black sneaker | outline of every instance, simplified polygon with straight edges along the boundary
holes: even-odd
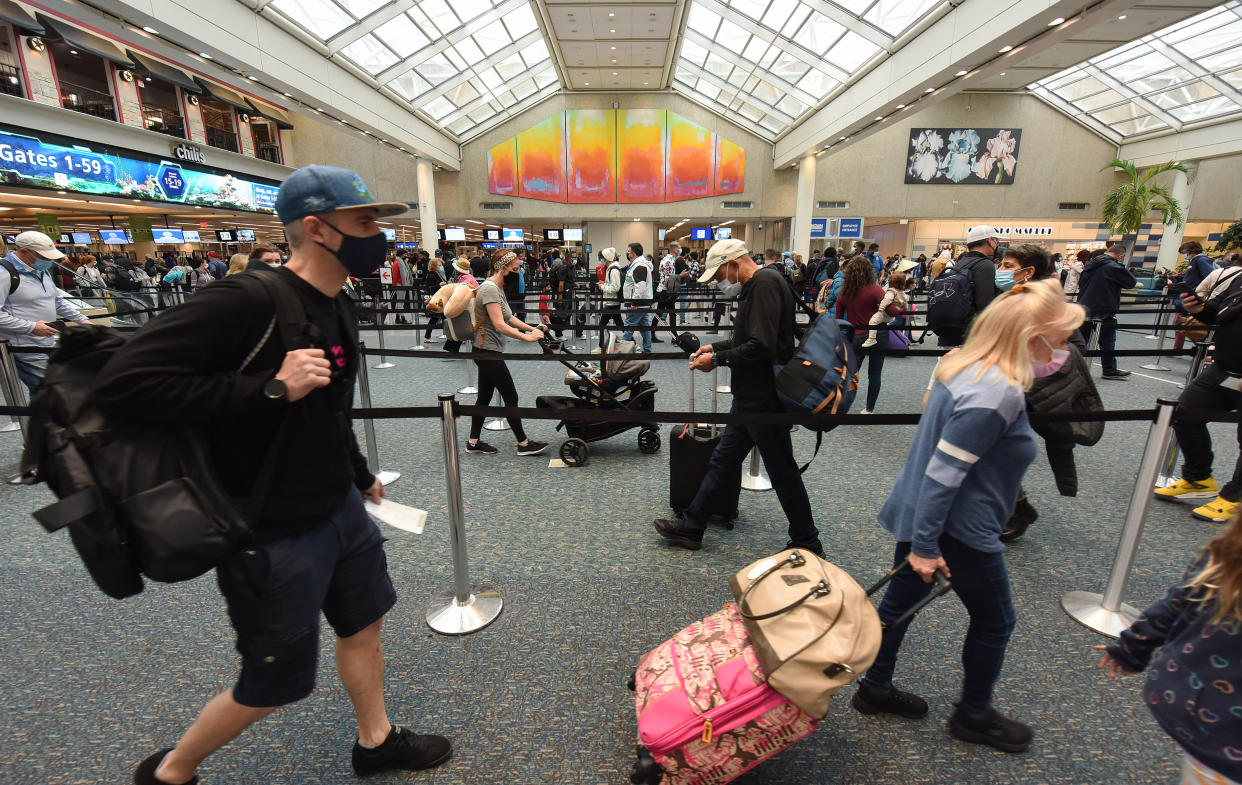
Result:
[[[481,440],[473,443],[467,441],[465,449],[466,453],[479,454],[484,454],[489,455],[498,453],[497,448]]]
[[[1011,516],[999,538],[1001,542],[1008,543],[1020,538],[1034,521],[1038,519],[1038,513],[1030,503],[1027,497],[1023,497],[1016,503],[1015,508]]]
[[[141,762],[135,770],[134,779],[135,785],[198,785],[199,780],[197,776],[193,777],[185,783],[168,783],[156,777],[155,773],[161,763],[168,753],[172,751],[172,748],[166,748],[153,754]]]
[[[543,452],[549,444],[532,440],[529,440],[525,445],[519,444],[517,447],[517,454],[521,456],[527,456],[536,455]]]
[[[918,719],[927,715],[929,708],[927,702],[919,696],[891,687],[887,694],[879,694],[870,689],[865,682],[861,682],[853,697],[851,704],[860,713],[871,715],[882,713],[888,713],[911,719]]]
[[[824,552],[822,544],[817,540],[811,545],[798,544],[791,540],[786,543],[783,550],[800,549],[809,551],[822,558],[824,557]]]
[[[1132,374],[1132,371],[1126,370],[1118,369],[1111,372],[1106,372],[1102,373],[1102,378],[1113,380],[1124,380]]]
[[[955,737],[968,742],[985,744],[1007,752],[1016,753],[1025,751],[1030,745],[1033,739],[1033,730],[1025,724],[1005,717],[993,708],[982,718],[974,718],[963,712],[959,704],[949,721],[949,731]]]
[[[661,536],[678,546],[690,550],[699,550],[701,546],[702,534],[694,530],[680,526],[675,520],[661,519],[656,519],[653,524]]]
[[[418,735],[408,729],[394,725],[382,745],[369,750],[356,742],[352,751],[352,764],[356,775],[363,776],[390,770],[420,770],[438,766],[452,758],[452,747],[448,739],[437,735]]]

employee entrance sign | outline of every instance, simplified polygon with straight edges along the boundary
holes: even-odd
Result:
[[[864,218],[839,218],[838,231],[837,236],[842,239],[862,239],[864,230]]]

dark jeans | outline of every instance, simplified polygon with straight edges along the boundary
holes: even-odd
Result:
[[[1080,331],[1084,341],[1089,345],[1092,333],[1097,327],[1101,330],[1098,347],[1101,352],[1101,364],[1105,374],[1115,373],[1117,369],[1116,357],[1113,353],[1116,345],[1117,320],[1114,315],[1086,321]]]
[[[870,350],[861,348],[862,343],[867,339],[867,330],[860,326],[852,340],[853,351],[860,357],[860,367],[863,358],[867,359],[867,377],[866,410],[874,410],[881,388],[883,367],[885,356]],[[887,332],[881,331],[882,338],[873,349],[887,348]]]
[[[1219,384],[1230,376],[1216,364],[1207,365],[1187,386],[1179,398],[1179,407],[1220,411],[1230,411],[1242,408],[1242,393],[1236,390],[1238,380],[1233,376],[1234,390],[1227,390]],[[1213,455],[1211,439],[1206,423],[1177,420],[1174,425],[1174,431],[1184,459],[1182,478],[1193,481],[1199,481],[1212,476]],[[1232,502],[1242,501],[1242,456],[1240,456],[1230,481],[1220,488],[1220,496]],[[1242,422],[1237,431],[1239,444],[1242,445]]]
[[[478,369],[478,396],[476,402],[477,406],[488,406],[495,392],[499,391],[504,405],[508,407],[517,407],[519,398],[512,377],[504,361],[502,353],[476,348],[472,350],[473,359]],[[511,417],[507,419],[518,442],[523,442],[527,439],[520,418]],[[480,437],[485,418],[481,416],[474,416],[471,421],[470,440],[476,440]]]
[[[818,542],[818,532],[813,519],[810,502],[793,454],[789,428],[785,426],[771,426],[730,424],[726,428],[710,459],[708,470],[691,505],[685,510],[683,525],[700,532],[706,528],[707,515],[702,512],[710,506],[710,501],[724,493],[724,483],[731,481],[753,447],[757,446],[770,479],[789,523],[788,532],[790,540],[799,545],[810,546]],[[730,411],[738,411],[736,404]]]
[[[601,316],[599,326],[600,330],[599,335],[599,346],[602,350],[606,346],[607,328],[608,324],[614,324],[619,332],[624,326],[620,313],[606,313]],[[603,310],[615,310],[620,307],[620,303],[610,301],[606,301],[603,305]]]
[[[970,620],[961,654],[964,673],[961,707],[972,715],[984,715],[991,706],[992,691],[1001,671],[1008,641],[1017,619],[1003,553],[988,553],[972,549],[946,534],[939,538],[939,547],[950,572],[953,589],[968,611]],[[912,569],[905,569],[892,579],[878,609],[880,619],[886,623],[897,618],[928,594],[934,584],[924,582]],[[887,692],[891,684],[899,649],[909,624],[889,629],[885,634],[877,659],[863,679],[868,687],[877,692]],[[911,542],[898,542],[894,554],[894,567],[905,561],[911,550]]]

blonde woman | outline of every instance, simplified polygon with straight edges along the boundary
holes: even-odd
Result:
[[[1036,437],[1027,420],[1025,394],[1036,378],[1052,374],[1066,358],[1065,342],[1085,318],[1083,308],[1067,303],[1060,285],[1055,278],[1020,284],[998,297],[975,320],[963,348],[943,358],[935,373],[927,405],[904,466],[877,518],[897,539],[893,566],[909,562],[913,569],[900,572],[890,584],[879,609],[880,619],[891,622],[927,595],[935,571],[947,575],[971,618],[962,653],[964,679],[960,701],[949,722],[950,732],[961,740],[987,744],[1010,753],[1028,748],[1034,735],[1029,726],[1003,716],[992,707],[992,695],[1016,618],[1000,537],[1016,501],[1025,471],[1037,453]],[[862,714],[890,713],[916,719],[928,713],[926,700],[893,687],[892,678],[905,627],[888,630],[874,665],[864,677],[852,703]]]
[[[249,255],[244,253],[235,253],[230,258],[229,265],[226,277],[234,275],[245,271],[249,263]]]

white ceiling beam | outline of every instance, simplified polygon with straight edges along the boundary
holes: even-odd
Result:
[[[1028,91],[1031,95],[1035,96],[1071,119],[1115,145],[1120,145],[1122,136],[1106,124],[1097,120],[1089,114],[1080,110],[1067,101],[1061,98],[1046,88],[1037,86]]]
[[[355,42],[384,24],[399,16],[415,5],[415,0],[397,0],[382,7],[353,25],[331,37],[326,42],[330,52],[334,54],[343,48]]]
[[[1154,49],[1194,75],[1221,94],[1242,106],[1242,91],[1237,90],[1230,84],[1182,53],[1178,50],[1159,39],[1154,39],[1148,43]]]
[[[746,60],[738,54],[719,48],[711,40],[693,30],[686,30],[685,39],[708,49],[722,59],[736,67],[748,69],[750,74],[767,80],[779,88],[785,89],[792,93],[794,98],[809,106],[815,103],[816,99],[798,88],[793,84],[767,69],[762,69],[762,75],[756,63]],[[682,67],[689,67],[705,72],[705,68],[688,64]]]
[[[568,73],[568,68],[561,50],[559,40],[554,34],[554,28],[546,4],[543,0],[535,0],[535,15],[540,29],[550,52],[560,84],[563,88],[568,89],[571,85]]]
[[[1181,131],[1184,124],[1175,117],[1092,63],[1084,63],[1081,67],[1084,72],[1089,74],[1108,87],[1133,103],[1159,119],[1175,131]]]
[[[502,48],[478,63],[471,64],[472,69],[483,69],[490,68],[517,53],[527,46],[542,39],[542,33],[537,30]],[[469,70],[458,74],[433,87],[426,92],[412,99],[411,103],[424,104],[436,99],[459,85],[476,78],[475,70]],[[543,71],[543,62],[523,74],[523,76]],[[523,77],[514,77],[515,80]]]
[[[1152,166],[1172,160],[1187,161],[1242,153],[1242,118],[1223,122],[1150,139],[1122,144],[1119,151],[1119,158],[1132,161],[1140,167]]]
[[[843,90],[776,141],[774,165],[781,169],[831,142],[836,150],[841,135],[853,142],[916,112],[933,101],[941,101],[1011,67],[1020,66],[1025,59],[1044,52],[1067,39],[1084,37],[1094,25],[1107,23],[1138,4],[1140,0],[1101,0],[1083,11],[1084,0],[965,0]],[[1069,20],[1055,27],[1048,27],[1048,21],[1059,16]],[[1002,54],[998,50],[1009,45],[1014,49]],[[954,76],[958,70],[967,70],[965,77]]]
[[[400,61],[377,74],[375,78],[378,83],[385,84],[414,67],[439,54],[501,18],[507,13],[519,7],[529,5],[529,0],[507,0],[492,11],[498,15],[494,18],[490,16],[479,17],[468,22],[456,30],[433,41],[431,45],[419,50],[415,55]]]
[[[787,125],[793,123],[795,118],[780,110],[748,94],[739,92],[741,88],[704,71],[697,76],[719,90],[737,93],[731,100],[730,104],[737,102],[746,102],[760,110],[761,114],[771,114],[777,117]]]
[[[666,56],[660,83],[659,89],[664,89],[670,87],[675,73],[675,66],[680,56],[680,52],[685,38],[691,0],[678,0],[678,4],[674,14],[674,38],[669,47]],[[541,5],[544,0],[537,0]]]
[[[541,89],[527,96],[511,106],[496,112],[494,117],[479,126],[461,134],[463,140],[471,139],[485,132],[495,125],[520,113],[530,106],[546,97],[559,91],[559,84],[554,84]],[[482,96],[442,119],[443,126],[447,127],[478,109],[489,105],[490,96]]]
[[[42,0],[52,12],[83,22],[121,41],[130,41],[174,62],[185,62],[187,51],[209,53],[218,61],[259,77],[259,82],[242,82],[242,89],[253,93],[261,89],[259,83],[276,92],[295,94],[310,106],[347,108],[351,123],[446,168],[460,169],[460,145],[452,138],[411,111],[408,104],[394,101],[371,83],[323,56],[326,52],[267,17],[270,8],[257,15],[251,5],[235,0],[95,0],[93,7],[62,0]],[[149,25],[162,31],[160,37],[135,39],[133,33],[117,21],[118,17],[137,25]],[[212,76],[228,86],[230,79]],[[271,99],[279,106],[286,99]]]
[[[840,82],[845,82],[850,78],[851,74],[822,57],[806,49],[797,43],[780,35],[740,14],[730,7],[715,0],[693,0],[700,5],[741,27],[770,44],[776,44],[785,52],[795,57],[806,65],[820,70]],[[720,45],[712,41],[709,49],[719,54],[721,49]]]
[[[882,30],[868,22],[824,0],[801,0],[816,11],[859,35],[887,51],[892,51],[894,38]]]

